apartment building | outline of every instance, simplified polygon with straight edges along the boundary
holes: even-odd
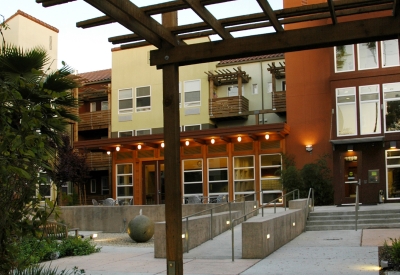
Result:
[[[182,199],[183,203],[199,198],[212,203],[223,197],[230,200],[245,198],[249,200],[255,199],[265,203],[282,194],[282,189],[277,171],[281,169],[281,160],[285,147],[285,137],[289,132],[289,128],[286,124],[286,112],[285,99],[286,93],[284,56],[281,54],[179,67],[181,143],[181,169]],[[84,148],[110,156],[111,184],[110,195],[120,203],[141,205],[164,204],[166,185],[164,181],[164,145],[163,128],[162,73],[154,67],[149,66],[149,52],[153,46],[144,46],[132,49],[115,49],[112,53],[112,79],[111,92],[108,103],[111,114],[111,125],[108,139],[100,138],[89,140],[79,138],[74,144],[75,148]],[[197,43],[209,38],[199,38],[188,43]],[[264,196],[259,195],[261,190],[265,191]]]
[[[333,172],[334,196],[334,203],[338,205],[354,203],[358,185],[360,202],[365,204],[382,202],[381,195],[388,201],[397,202],[400,198],[400,167],[399,162],[400,150],[399,119],[398,115],[400,88],[399,41],[396,39],[347,45],[289,53],[285,54],[287,79],[287,88],[292,92],[287,95],[287,121],[291,128],[291,133],[287,139],[287,151],[295,155],[299,168],[325,154],[332,156],[330,164]],[[383,12],[375,12],[339,17],[339,23],[355,17],[364,19],[380,17],[388,14]],[[284,0],[284,8],[308,4],[316,4],[324,2],[319,0]],[[331,24],[331,18],[303,23],[312,26]],[[287,29],[297,28],[297,24],[291,24]],[[308,144],[312,150],[305,150]]]

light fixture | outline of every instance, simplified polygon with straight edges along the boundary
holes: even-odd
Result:
[[[267,239],[270,239],[270,234],[267,234]]]
[[[390,141],[390,147],[391,149],[395,149],[397,146],[396,141]]]
[[[229,225],[230,223],[229,219],[227,222],[226,220],[226,224]]]
[[[138,146],[137,144],[137,149],[140,150],[141,150],[142,146],[140,143]]]
[[[306,148],[305,148],[307,152],[310,152],[311,153],[313,149],[313,146],[311,145],[306,145]]]
[[[211,144],[214,144],[215,143],[215,139],[213,137],[211,140]]]
[[[295,224],[296,225],[294,221],[292,224],[294,228]]]
[[[255,205],[252,207],[255,209],[258,207]]]
[[[186,146],[190,145],[189,144],[189,140],[186,140],[185,143]]]
[[[269,138],[269,134],[266,134],[265,137],[266,140],[270,139]]]
[[[120,147],[118,145],[116,148],[116,151],[120,151]]]
[[[107,155],[109,155],[110,157],[111,152],[109,151],[107,151]]]
[[[242,139],[241,136],[238,136],[237,141],[240,142],[241,142]]]
[[[182,235],[182,239],[185,239],[186,235],[186,234],[183,233]]]
[[[90,235],[90,239],[94,239],[98,237],[98,234],[96,233],[94,233]]]
[[[164,142],[162,142],[161,145],[162,148],[166,147],[165,146]]]
[[[347,151],[349,152],[353,151],[353,145],[347,145]]]

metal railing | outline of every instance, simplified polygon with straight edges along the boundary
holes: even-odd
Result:
[[[360,179],[356,185],[356,190],[355,207],[355,231],[357,231],[358,219],[359,202],[359,185],[361,185],[361,181]]]
[[[269,204],[274,203],[274,213],[276,213],[276,201],[279,201],[279,199],[282,199],[282,203],[283,201],[285,205],[285,212],[286,210],[286,197],[291,194],[293,194],[293,201],[295,198],[295,193],[297,193],[297,197],[299,200],[299,189],[296,189],[283,195],[265,204],[263,204],[259,207],[252,211],[246,214],[244,211],[244,215],[235,219],[231,220],[232,243],[232,261],[234,261],[234,230],[235,222],[236,222],[242,219],[246,222],[246,216],[253,213],[257,211],[261,208],[262,210],[262,217],[264,217],[264,208],[268,206]]]

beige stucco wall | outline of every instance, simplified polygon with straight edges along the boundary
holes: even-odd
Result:
[[[249,82],[243,84],[243,96],[249,100],[249,110],[251,111],[255,110],[272,109],[272,91],[269,87],[270,83],[272,83],[272,75],[268,70],[269,66],[273,61],[277,67],[280,66],[279,62],[284,63],[284,58],[279,59],[263,60],[257,60],[246,63],[233,63],[217,67],[218,70],[228,70],[234,73],[234,68],[241,67],[241,70],[246,72],[251,78]],[[259,124],[268,123],[278,123],[286,121],[284,117],[280,117],[274,113],[270,113],[270,114],[259,115]],[[222,122],[217,126],[221,127],[228,126],[233,126],[232,123],[236,123],[238,125],[252,125],[256,124],[255,117],[254,115],[250,115],[246,121],[230,121],[226,123]],[[231,85],[225,85],[217,87],[217,97],[228,97],[228,88]],[[276,91],[282,91],[282,83],[285,79],[281,80],[276,80]],[[258,90],[258,94],[253,94],[253,84],[257,84]],[[237,86],[237,84],[232,84],[232,86]]]
[[[58,53],[58,33],[23,16],[19,14],[11,19],[7,22],[9,28],[4,31],[4,37],[7,44],[13,44],[20,47],[24,49],[29,49],[38,46],[42,46],[47,52],[50,58],[48,66],[50,66],[50,70],[56,70],[58,61],[57,59]]]
[[[123,50],[112,51],[112,108],[111,106],[112,114],[112,132],[163,127],[162,83],[162,70],[157,70],[156,66],[150,66],[149,62],[150,50],[156,49],[152,46],[148,46],[138,48]],[[184,103],[180,109],[180,125],[206,124],[210,123],[208,110],[209,86],[207,76],[204,72],[215,68],[216,63],[205,63],[202,64],[179,67],[179,79],[183,96],[183,82],[189,80],[201,80],[201,105],[196,107],[189,108],[200,108],[200,113],[193,115],[185,115]],[[120,122],[118,112],[118,89],[133,88],[133,105],[132,120]],[[151,111],[140,112],[136,112],[135,88],[151,85]],[[192,42],[200,42],[207,38],[193,40]],[[185,101],[182,95],[181,102]]]

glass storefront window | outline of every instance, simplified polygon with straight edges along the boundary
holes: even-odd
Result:
[[[357,114],[356,112],[355,87],[349,87],[347,88],[342,88],[336,89],[337,126],[337,135],[340,136],[357,135]]]
[[[184,195],[202,195],[203,193],[203,163],[202,159],[192,159],[188,160],[183,160],[183,187]]]
[[[400,199],[400,150],[387,150],[386,153],[386,167],[387,171],[386,176],[387,189],[386,191],[388,200],[389,199]]]
[[[368,86],[363,86],[359,87],[360,112],[360,134],[362,135],[367,134],[371,134],[380,133],[381,131],[380,106],[380,102],[379,85],[370,85]]]
[[[218,195],[228,195],[228,159],[224,157],[225,158],[208,158],[208,178],[209,190],[209,194]]]
[[[385,112],[385,132],[395,132],[400,131],[400,82],[395,83],[391,83],[383,84],[383,92]]]
[[[255,193],[254,192],[254,156],[242,156],[238,157],[234,157],[233,162],[234,160],[234,182],[235,198],[241,199],[247,194]],[[254,199],[254,196],[248,196],[251,197]],[[248,200],[247,196],[245,199]]]
[[[117,197],[118,200],[123,199],[129,199],[133,197],[133,165],[131,164],[117,164],[117,195],[116,193]]]
[[[282,186],[280,182],[281,160],[281,154],[271,154],[269,155],[260,155],[260,176],[261,190],[264,191],[262,197],[262,203],[267,203],[271,201],[276,198],[280,197],[282,194]]]

